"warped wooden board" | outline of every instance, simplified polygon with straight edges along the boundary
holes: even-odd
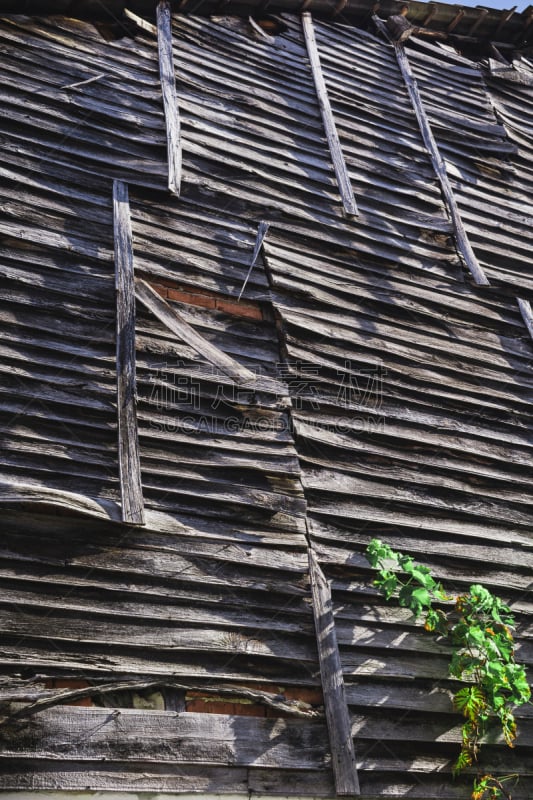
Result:
[[[313,492],[315,505],[322,501],[321,512],[328,510],[340,515],[344,512],[348,517],[356,513],[357,503],[347,498],[363,498],[384,503],[393,518],[396,504],[403,507],[409,507],[413,512],[420,511],[422,515],[431,513],[430,508],[439,513],[451,512],[464,515],[464,519],[484,519],[511,526],[516,530],[531,525],[531,513],[526,510],[474,494],[466,495],[446,489],[438,493],[427,490],[422,486],[413,487],[409,484],[391,481],[376,482],[357,477],[337,474],[338,485],[328,485],[320,480],[314,481],[303,475],[304,488]],[[344,485],[345,493],[335,509],[334,495],[340,495],[340,485]]]
[[[22,615],[1,614],[5,637],[20,637],[33,642],[34,647],[40,647],[45,652],[52,638],[59,655],[63,649],[77,653],[85,652],[89,654],[111,648],[117,656],[123,652],[135,654],[140,653],[146,658],[160,654],[172,661],[175,657],[179,662],[181,652],[189,657],[196,653],[196,661],[222,654],[235,656],[242,655],[252,658],[278,659],[300,663],[302,667],[315,664],[316,654],[314,639],[294,641],[294,638],[280,631],[253,631],[246,633],[203,626],[199,628],[158,624],[157,628],[151,624],[128,624],[114,625],[92,617],[88,620],[76,620],[68,615],[58,613],[50,616],[26,612]]]
[[[402,504],[391,507],[384,508],[381,501],[373,504],[365,497],[356,503],[322,502],[320,504],[310,501],[313,515],[322,520],[332,521],[335,525],[340,520],[356,520],[359,525],[363,523],[375,523],[379,526],[384,524],[389,525],[393,522],[399,529],[406,528],[413,530],[423,528],[430,532],[442,535],[463,535],[466,541],[471,538],[484,539],[488,541],[494,540],[505,543],[511,540],[522,546],[530,546],[530,540],[527,535],[517,527],[494,524],[492,518],[487,514],[486,522],[477,521],[477,515],[473,514],[473,519],[461,519],[440,513],[435,510],[430,514],[422,508],[407,508]]]
[[[98,545],[87,543],[83,535],[75,541],[79,543],[69,557],[69,566],[104,570],[111,577],[116,577],[120,571],[170,578],[174,575],[192,580],[194,576],[201,576],[202,567],[207,571],[214,583],[233,577],[237,584],[260,586],[260,577],[256,573],[256,568],[261,567],[266,571],[273,570],[267,580],[278,580],[276,572],[286,572],[294,576],[305,574],[307,567],[307,557],[302,541],[297,551],[292,547],[280,548],[262,547],[253,542],[244,543],[206,538],[202,536],[203,524],[208,534],[211,527],[209,519],[200,519],[198,528],[190,527],[183,538],[178,538],[175,530],[164,535],[157,531],[158,516],[154,515],[156,523],[154,531],[143,531],[144,535],[138,538],[129,531],[118,527],[105,535],[109,538],[113,537],[107,546],[105,536],[98,537]],[[28,560],[53,566],[58,560],[52,555],[48,558],[41,550]],[[285,589],[288,594],[301,594],[297,579]],[[10,548],[2,552],[16,555],[17,551],[16,536]],[[116,562],[111,561],[111,552],[116,552]],[[9,487],[4,490],[6,498],[10,497]],[[51,545],[53,538],[52,533],[47,541]],[[88,498],[86,504],[90,508],[92,503]],[[20,530],[17,535],[25,538]],[[68,551],[68,542],[63,544]],[[239,576],[238,565],[242,569]],[[148,512],[148,525],[151,516]],[[118,542],[124,549],[117,547]]]
[[[407,345],[401,341],[406,336],[403,331],[375,322],[351,321],[348,315],[330,314],[335,321],[328,325],[320,312],[301,316],[291,310],[280,308],[283,318],[294,332],[286,338],[292,349],[307,349],[311,352],[318,350],[313,344],[304,340],[304,347],[298,347],[302,339],[302,330],[309,330],[309,326],[332,343],[325,348],[323,358],[316,356],[317,361],[327,363],[329,355],[349,362],[351,357],[356,365],[355,353],[369,351],[376,353],[376,363],[382,362],[393,371],[412,373],[412,378],[430,381],[438,374],[439,380],[446,381],[450,391],[455,387],[474,392],[482,386],[494,385],[496,400],[504,396],[510,403],[521,400],[510,388],[516,388],[518,376],[520,382],[518,387],[524,394],[524,399],[528,402],[527,393],[532,385],[528,376],[526,359],[516,359],[507,355],[502,347],[497,357],[491,357],[491,368],[486,368],[486,355],[460,343],[446,347],[447,340],[426,336],[424,326],[411,326],[409,339]],[[328,286],[326,280],[321,284]]]
[[[269,683],[282,686],[318,685],[311,675],[319,669],[315,661],[287,660],[234,652],[232,657],[229,652],[176,652],[172,654],[150,651],[145,654],[140,650],[136,653],[127,648],[121,654],[116,650],[112,652],[106,646],[85,648],[79,646],[50,650],[50,643],[43,642],[41,648],[30,642],[20,643],[20,638],[14,638],[15,644],[5,643],[0,654],[0,664],[5,672],[19,671],[24,666],[40,673],[76,675],[85,679],[89,677],[104,677],[109,680],[116,676],[168,676],[169,672],[176,676],[200,679],[241,681],[262,684]]]
[[[487,480],[484,484],[478,479],[470,481],[466,478],[459,479],[454,472],[450,474],[444,474],[440,471],[434,475],[428,472],[427,467],[421,469],[418,459],[415,464],[412,460],[409,466],[396,464],[390,468],[383,464],[374,467],[370,459],[361,458],[351,466],[338,468],[333,459],[326,460],[320,465],[308,461],[303,455],[303,486],[337,493],[350,495],[350,475],[387,482],[391,480],[398,484],[415,484],[422,489],[426,487],[434,487],[448,493],[451,498],[455,492],[457,497],[475,497],[480,503],[498,501],[502,505],[507,502],[512,508],[514,504],[520,504],[527,510],[533,503],[533,497],[523,486],[521,490],[508,478],[510,486],[506,487]]]
[[[295,429],[300,438],[313,441],[320,445],[320,454],[311,452],[309,448],[303,447],[301,453],[302,462],[310,466],[329,467],[333,464],[343,472],[357,472],[361,464],[380,464],[386,475],[396,468],[401,475],[402,470],[413,466],[413,455],[416,454],[416,465],[429,473],[433,469],[437,472],[472,485],[495,487],[497,481],[503,490],[510,489],[525,491],[530,484],[529,469],[526,457],[521,470],[517,470],[515,465],[508,464],[505,458],[498,462],[480,462],[478,449],[472,447],[470,455],[466,446],[454,453],[443,448],[440,452],[434,443],[424,446],[419,442],[413,447],[412,435],[407,434],[404,440],[395,437],[394,431],[383,432],[378,443],[374,437],[361,440],[360,435],[350,435],[314,425],[311,430],[306,426],[305,415],[299,414],[295,420]]]
[[[300,614],[295,618],[288,612],[278,614],[275,621],[272,620],[272,608],[267,609],[263,614],[255,611],[253,606],[247,607],[242,600],[242,605],[237,608],[223,608],[211,599],[208,604],[198,608],[192,608],[185,603],[181,605],[175,604],[171,607],[153,602],[148,603],[147,598],[126,600],[114,597],[110,600],[95,600],[91,593],[85,597],[78,590],[75,597],[70,597],[66,601],[59,587],[55,592],[49,591],[39,602],[39,607],[48,611],[51,616],[66,611],[73,611],[87,620],[113,616],[119,625],[126,619],[149,620],[155,625],[162,621],[168,623],[189,625],[230,626],[233,631],[250,631],[274,630],[284,634],[288,633],[301,634],[309,638],[313,636],[314,631],[310,613],[305,620]],[[36,585],[29,591],[22,588],[2,590],[2,603],[16,604],[20,609],[31,609],[35,604]]]
[[[415,559],[429,561],[436,572],[446,578],[450,577],[452,569],[459,566],[463,581],[467,571],[471,569],[475,575],[485,567],[491,574],[506,575],[508,570],[528,570],[532,555],[526,540],[511,536],[507,542],[495,539],[490,535],[487,539],[471,540],[466,548],[460,536],[452,538],[428,538],[415,532],[396,531],[391,539],[398,550],[413,552]],[[363,553],[372,535],[371,531],[362,530],[358,525],[337,525],[318,520],[311,511],[309,522],[309,530],[317,550],[336,546],[351,545],[353,564],[365,571],[369,569],[368,563]],[[377,600],[377,596],[371,587],[364,588],[364,578],[354,574],[354,584],[364,595],[369,593]],[[404,621],[411,615],[404,609],[388,607],[386,614],[399,614]],[[384,612],[377,602],[375,619],[380,619]],[[360,612],[366,616],[367,611],[364,607]],[[352,613],[347,609],[347,616],[351,619]],[[368,602],[364,596],[361,602]],[[449,557],[449,564],[444,560]],[[343,617],[342,608],[339,613]]]

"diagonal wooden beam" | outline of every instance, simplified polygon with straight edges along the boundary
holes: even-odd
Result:
[[[457,249],[478,285],[490,285],[482,269],[472,248],[463,224],[452,187],[449,180],[446,168],[435,139],[421,98],[417,83],[413,75],[403,44],[392,42],[399,68],[405,83],[412,106],[416,116],[424,144],[429,154],[432,164],[440,185],[444,200],[451,218]],[[383,21],[374,15],[373,20],[380,31],[390,41],[389,33]]]
[[[210,342],[200,334],[166,301],[145,281],[138,278],[135,282],[135,291],[137,299],[147,308],[171,331],[182,341],[186,343],[207,360],[239,384],[255,381],[255,374],[244,367]]]
[[[305,11],[302,15],[302,27],[319,106],[340,194],[346,215],[358,215],[357,207],[350,178],[335,123],[326,85],[323,74],[311,14]]]
[[[121,181],[115,180],[113,186],[113,206],[116,297],[116,343],[118,432],[119,466],[123,521],[132,524],[145,524],[142,488],[136,408],[135,324],[135,302],[133,252],[128,186]]]
[[[167,141],[168,175],[168,187],[170,192],[179,196],[181,185],[182,160],[181,129],[175,77],[172,41],[172,20],[170,3],[166,0],[160,0],[157,7],[157,26],[160,80],[162,93],[165,118]]]

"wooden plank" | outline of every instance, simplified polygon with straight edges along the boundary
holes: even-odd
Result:
[[[119,520],[119,511],[116,503],[111,500],[99,498],[98,500],[76,493],[54,489],[33,484],[25,484],[18,480],[12,484],[0,478],[0,506],[34,505],[43,507],[60,506],[75,513],[107,519]]]
[[[124,8],[124,16],[134,22],[138,27],[154,36],[158,36],[158,28],[154,25],[146,20],[142,17],[129,10],[128,8]]]
[[[309,566],[313,603],[313,607],[326,716],[332,756],[332,763],[337,795],[356,795],[360,793],[350,721],[345,694],[342,668],[336,635],[332,606],[331,591],[312,548],[309,548]]]
[[[161,87],[163,98],[167,139],[168,175],[168,187],[170,192],[179,196],[180,192],[182,163],[181,129],[175,77],[172,43],[172,20],[170,3],[166,0],[160,0],[157,7],[157,23],[159,63]]]
[[[128,188],[122,181],[113,181],[113,201],[116,287],[117,303],[116,336],[118,437],[119,457],[119,469],[121,489],[123,521],[132,524],[144,524],[144,507],[141,477],[136,406],[135,329],[135,304],[133,250]]]
[[[25,639],[46,657],[53,643],[55,650],[54,656],[81,658],[91,662],[108,649],[117,659],[132,657],[148,661],[166,659],[174,663],[194,659],[198,665],[221,656],[256,660],[267,659],[274,670],[278,659],[290,662],[294,671],[317,667],[313,636],[296,640],[293,634],[273,629],[267,632],[252,629],[245,633],[223,628],[170,625],[152,621],[129,625],[122,621],[114,627],[107,621],[90,615],[74,620],[64,613],[56,613],[44,616],[41,612],[32,615],[27,610],[22,614],[13,615],[0,612],[5,639]]]
[[[530,336],[533,340],[533,313],[532,308],[530,302],[521,298],[517,298],[518,305],[524,322],[526,326]]]
[[[60,758],[66,762],[80,760],[116,762],[133,762],[177,764],[204,764],[208,766],[248,766],[300,770],[312,769],[321,770],[328,764],[328,753],[324,746],[326,739],[324,723],[317,720],[250,717],[218,714],[184,713],[122,709],[65,707],[48,709],[29,719],[21,726],[4,726],[0,731],[0,757],[22,757],[56,761]]]
[[[169,768],[168,764],[160,764],[141,762],[128,764],[100,762],[89,764],[85,761],[67,762],[31,759],[6,759],[0,766],[0,791],[18,790],[17,798],[33,796],[32,792],[51,790],[51,797],[57,796],[58,785],[63,792],[74,791],[84,793],[75,797],[79,800],[90,800],[95,796],[90,792],[102,792],[101,798],[110,798],[113,792],[121,792],[117,797],[140,797],[139,792],[150,792],[154,800],[170,797],[169,792],[175,792],[174,797],[188,793],[214,797],[218,793],[247,798],[255,794],[283,796],[332,798],[333,788],[330,770],[286,770],[273,768],[194,765],[180,765],[178,769]],[[464,790],[462,795],[456,794],[457,800],[464,800],[465,794]],[[21,787],[27,787],[29,792],[21,791]],[[434,794],[443,800],[448,800],[441,795]],[[14,793],[8,800],[14,800]]]
[[[138,300],[147,308],[171,331],[182,341],[186,343],[207,360],[239,384],[255,381],[255,374],[241,365],[210,342],[192,328],[182,315],[167,302],[145,281],[141,279],[135,279],[135,292]]]
[[[358,211],[349,174],[345,161],[336,127],[325,81],[323,76],[321,64],[313,26],[312,15],[305,11],[302,15],[302,26],[320,110],[341,197],[343,202],[345,213],[350,216],[357,215]]]

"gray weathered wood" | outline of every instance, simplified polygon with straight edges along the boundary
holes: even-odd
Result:
[[[406,53],[402,44],[393,44],[399,66],[407,88],[420,128],[424,143],[428,151],[438,179],[452,220],[457,247],[477,285],[488,285],[489,281],[479,263],[468,238],[448,175],[423,105],[416,81],[412,73]]]
[[[400,71],[404,80],[419,126],[422,137],[441,187],[442,192],[452,220],[457,247],[476,283],[480,285],[488,285],[489,282],[482,269],[472,248],[465,230],[453,191],[447,173],[445,165],[436,142],[414,77],[403,44],[392,42]],[[388,30],[382,21],[374,14],[373,19],[379,29],[386,38],[390,40]]]
[[[309,547],[309,566],[317,641],[326,715],[331,749],[336,791],[338,795],[356,795],[360,793],[348,710],[345,693],[342,668],[336,635],[330,588],[321,569],[313,549]]]
[[[119,465],[121,489],[123,521],[132,524],[144,524],[144,507],[141,477],[136,405],[135,332],[135,300],[132,235],[129,208],[128,186],[120,181],[115,181],[113,187],[113,205],[117,309],[116,330],[117,390]]]
[[[135,283],[136,298],[151,311],[158,319],[182,341],[186,342],[211,363],[231,378],[237,383],[253,382],[255,377],[251,371],[241,365],[194,330],[178,311],[173,308],[145,281],[138,278]]]
[[[521,298],[517,298],[518,305],[524,322],[531,337],[533,340],[533,313],[532,308],[530,302]]]
[[[45,710],[16,729],[6,726],[0,734],[0,756],[76,760],[137,761],[158,763],[254,766],[300,770],[311,769],[321,770],[329,764],[324,723],[318,720],[289,720],[215,714],[181,713],[154,711],[146,712],[123,709],[62,707]]]
[[[166,0],[160,0],[157,7],[157,22],[160,77],[164,108],[167,138],[168,174],[168,190],[176,195],[180,194],[182,162],[181,128],[175,78],[172,43],[172,20],[170,3]]]
[[[302,26],[320,110],[342,201],[346,214],[355,216],[358,212],[350,177],[346,165],[335,123],[325,81],[323,76],[318,49],[314,32],[312,17],[309,12],[303,12],[302,17]]]

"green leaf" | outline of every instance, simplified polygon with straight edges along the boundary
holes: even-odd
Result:
[[[375,538],[370,541],[367,547],[365,553],[367,559],[372,567],[376,567],[385,560],[392,560],[398,562],[398,555],[391,549],[389,545],[382,543],[380,539]]]
[[[470,752],[466,749],[462,749],[457,759],[452,768],[454,776],[456,776],[462,771],[468,767],[472,765],[472,756]]]
[[[397,589],[398,581],[397,575],[389,570],[383,569],[378,571],[378,578],[374,581],[374,585],[382,592],[387,600],[389,600]]]
[[[399,594],[399,602],[402,607],[406,607],[411,610],[415,617],[419,616],[423,608],[427,608],[431,606],[431,599],[427,590],[421,587],[415,588],[407,585],[402,587]]]
[[[454,707],[464,715],[469,721],[475,721],[480,715],[486,707],[487,703],[487,699],[485,693],[477,685],[461,688],[455,695],[453,699]]]

